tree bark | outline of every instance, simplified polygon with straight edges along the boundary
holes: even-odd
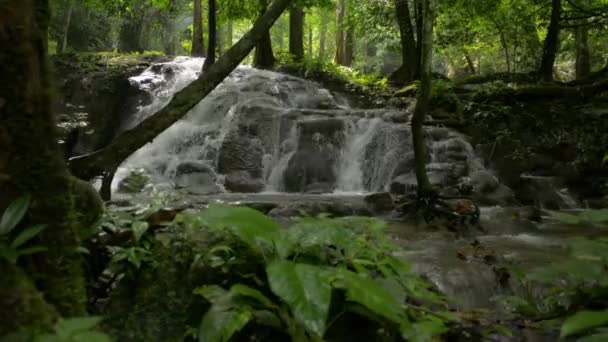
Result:
[[[65,53],[67,49],[68,37],[69,33],[69,29],[71,22],[72,15],[74,3],[74,0],[66,0],[66,12],[64,18],[63,36],[62,41],[59,52],[61,53]]]
[[[353,30],[352,25],[349,24],[349,26],[346,31],[345,36],[345,43],[344,62],[344,66],[351,67],[353,63],[354,59],[354,34]]]
[[[304,56],[304,43],[303,39],[304,33],[304,11],[302,7],[297,6],[290,9],[289,20],[289,53],[293,56],[296,61],[302,60]]]
[[[335,62],[340,65],[344,65],[345,57],[345,37],[344,22],[346,9],[346,5],[345,0],[338,0],[336,8],[336,47]]]
[[[576,79],[580,80],[584,79],[589,76],[591,71],[590,54],[588,42],[588,28],[585,22],[581,22],[579,26],[576,29],[576,40],[575,38],[576,45]]]
[[[464,52],[466,63],[467,61],[467,67],[470,73],[474,75],[475,73],[476,75],[476,69],[473,60],[467,51]]]
[[[409,0],[394,0],[400,33],[401,50],[402,58],[402,66],[390,76],[391,82],[398,84],[407,84],[419,77],[418,66],[418,51],[408,3]]]
[[[435,16],[435,7],[434,0],[423,0],[422,8],[424,17],[422,31],[420,38],[421,53],[421,75],[420,86],[417,98],[417,102],[412,120],[412,135],[415,158],[415,170],[417,181],[419,198],[427,198],[435,192],[429,180],[426,170],[427,150],[422,126],[429,109],[431,92],[432,70],[433,44],[433,27]]]
[[[212,66],[196,80],[175,95],[168,105],[151,116],[134,128],[125,132],[114,140],[109,146],[97,152],[84,156],[70,159],[70,167],[74,174],[83,179],[90,179],[105,172],[110,171],[117,167],[129,156],[169,127],[183,116],[223,81],[253,49],[255,45],[267,35],[270,28],[287,7],[291,4],[294,0],[275,0],[267,9],[263,15],[258,18],[251,29]]]
[[[79,242],[77,229],[73,179],[70,175],[65,164],[62,151],[57,141],[55,121],[51,111],[52,86],[47,58],[47,32],[49,16],[48,0],[22,0],[18,1],[0,1],[0,64],[0,74],[5,82],[0,82],[0,195],[0,213],[12,200],[28,192],[32,198],[25,225],[46,224],[47,228],[38,236],[35,244],[48,248],[45,252],[24,258],[23,263],[31,265],[26,274],[35,281],[45,301],[54,307],[60,315],[65,317],[85,315],[86,294],[80,255],[77,249]],[[37,293],[26,294],[23,289],[17,289],[13,296],[28,296],[32,298],[16,298],[14,303],[4,297],[0,302],[0,313],[18,312],[17,316],[26,314],[20,310],[28,310],[32,308],[14,306],[32,299]],[[0,262],[0,273],[3,279],[2,284],[8,284],[3,277],[15,275],[22,278],[13,267],[7,268],[5,262]],[[20,284],[29,288],[30,281]],[[11,290],[2,288],[2,292]],[[40,314],[32,311],[32,315]]]
[[[552,0],[552,6],[550,23],[548,29],[543,48],[543,53],[541,63],[539,70],[539,75],[543,81],[553,81],[553,70],[559,45],[560,21],[562,9],[562,4],[561,0]]]
[[[202,1],[203,0],[194,0],[193,21],[192,47],[191,52],[191,56],[196,57],[205,57],[203,30]]]
[[[311,60],[314,56],[313,55],[314,33],[313,26],[312,24],[308,24],[308,56]]]
[[[324,11],[321,14],[320,36],[319,41],[319,59],[324,59],[326,52],[326,46],[327,32],[328,18]]]
[[[273,51],[270,30],[265,31],[261,38],[257,43],[255,52],[253,65],[257,68],[264,69],[269,69],[273,67],[275,62],[275,59]],[[261,15],[263,16],[267,10],[268,0],[260,0],[261,8]]]
[[[209,21],[208,50],[207,57],[205,61],[203,66],[203,70],[207,70],[210,66],[214,64],[216,59],[217,34],[217,30],[216,15],[217,15],[216,8],[216,0],[208,0],[208,15]]]

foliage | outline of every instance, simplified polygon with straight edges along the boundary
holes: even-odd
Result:
[[[30,205],[31,195],[24,195],[17,199],[7,207],[0,220],[0,257],[13,264],[16,264],[19,257],[45,251],[46,248],[39,246],[33,246],[25,247],[26,243],[37,236],[47,226],[43,225],[37,225],[18,230],[19,225],[22,221]]]
[[[561,212],[550,212],[551,216],[564,224],[582,226],[587,226],[608,227],[608,209],[586,209],[577,214],[573,214]]]
[[[61,319],[55,326],[55,330],[53,334],[44,334],[35,336],[33,340],[35,342],[110,342],[111,340],[109,336],[95,330],[95,327],[101,322],[101,318],[97,317],[76,317],[78,318]]]
[[[438,336],[445,331],[446,320],[441,313],[432,311],[445,306],[442,298],[431,291],[428,284],[412,272],[409,265],[391,255],[395,248],[384,235],[384,223],[375,219],[354,217],[335,219],[322,217],[301,219],[288,230],[281,229],[275,222],[258,212],[247,208],[212,207],[200,213],[190,213],[179,215],[175,222],[188,230],[215,235],[218,242],[208,251],[202,251],[198,261],[222,268],[248,264],[248,269],[241,269],[241,281],[223,285],[206,284],[195,291],[212,304],[200,323],[199,341],[227,341],[249,323],[269,327],[288,334],[296,341],[318,341],[345,312],[355,312],[396,330],[404,337],[422,333]],[[237,242],[240,249],[237,254],[230,246]],[[238,261],[244,254],[249,260]],[[260,260],[250,260],[256,254]]]

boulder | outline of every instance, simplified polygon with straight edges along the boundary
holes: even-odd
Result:
[[[390,193],[386,192],[376,193],[365,196],[364,200],[369,210],[373,213],[377,214],[389,212],[393,210],[395,206],[394,205],[393,199]]]
[[[218,159],[218,172],[222,174],[229,174],[235,171],[246,171],[254,177],[261,177],[263,172],[263,160],[264,150],[259,139],[249,135],[240,135],[237,130],[227,136],[220,149]]]
[[[251,175],[248,171],[241,170],[237,171],[234,171],[226,175],[225,182],[225,189],[231,192],[248,193],[257,193],[262,192],[265,188],[265,184],[261,177],[255,177]]]
[[[144,188],[148,185],[150,181],[150,177],[144,169],[138,169],[133,171],[119,182],[118,187],[118,191],[124,193],[138,193],[144,190]]]
[[[205,195],[220,193],[221,189],[217,184],[217,177],[212,168],[203,162],[197,161],[186,161],[177,166],[176,171],[175,182],[176,188],[184,188],[189,192],[194,194]]]
[[[564,187],[560,179],[552,177],[544,177],[538,176],[522,175],[518,184],[515,189],[517,198],[523,203],[527,205],[537,205],[543,208],[554,210],[565,209],[571,209],[577,206],[577,204]]]

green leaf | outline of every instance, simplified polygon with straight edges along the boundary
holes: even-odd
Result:
[[[136,242],[138,242],[148,229],[150,225],[146,222],[142,221],[136,221],[131,225],[131,229]]]
[[[44,252],[48,250],[48,248],[41,246],[33,246],[31,247],[25,248],[17,250],[17,252],[16,252],[18,256],[29,255]]]
[[[393,295],[379,284],[370,278],[366,278],[358,274],[345,269],[338,269],[336,273],[336,277],[333,282],[333,287],[345,289],[348,301],[358,303],[377,315],[384,317],[396,323],[402,323],[405,318],[402,306]]]
[[[603,342],[608,341],[608,332],[603,332],[605,333],[600,333],[587,336],[578,339],[577,342]]]
[[[434,336],[438,336],[448,331],[448,329],[445,325],[444,322],[439,319],[428,319],[428,320],[416,322],[411,324],[402,324],[401,329],[401,334],[404,339],[408,341],[417,342],[421,342],[432,341]]]
[[[55,328],[57,335],[66,337],[75,335],[77,333],[87,332],[93,329],[102,321],[102,317],[74,317],[76,318],[63,319],[58,322]]]
[[[207,286],[203,286],[199,287],[194,290],[194,294],[200,295],[202,296],[211,303],[214,304],[218,303],[226,298],[229,294],[229,292],[223,288],[217,285],[209,285]]]
[[[230,291],[233,295],[238,296],[246,297],[254,299],[265,307],[271,309],[278,309],[280,308],[267,297],[262,293],[256,289],[250,287],[242,284],[236,284],[231,287]]]
[[[244,328],[254,317],[254,316],[251,310],[245,307],[235,307],[237,308],[221,305],[213,305],[209,311],[203,317],[199,330],[199,342],[227,342],[236,333]]]
[[[289,305],[295,319],[309,331],[319,336],[323,336],[326,328],[326,322],[328,315],[332,289],[329,280],[330,272],[326,269],[316,266],[304,264],[299,264],[288,261],[275,261],[270,264],[266,270],[270,286],[273,292]]]
[[[46,228],[46,225],[37,225],[30,227],[27,228],[20,232],[10,245],[13,248],[18,248],[28,241],[36,236],[43,230]]]
[[[245,243],[255,250],[263,253],[268,247],[272,247],[278,250],[282,248],[279,233],[282,228],[273,220],[258,211],[245,207],[235,207],[213,206],[201,213],[199,217],[206,225],[213,227],[225,227],[229,229]]]
[[[9,205],[2,216],[0,220],[0,235],[5,235],[11,232],[19,223],[23,218],[29,207],[31,198],[30,194],[27,194],[20,197]]]
[[[581,223],[581,220],[579,216],[571,214],[555,211],[548,211],[551,217],[564,224],[571,225],[576,225]]]
[[[80,342],[112,342],[112,339],[107,335],[103,333],[95,331],[86,331],[88,332],[83,332],[75,334],[72,339],[71,341]]]
[[[563,338],[579,334],[590,330],[596,328],[603,326],[608,325],[608,311],[582,311],[570,317],[566,320],[562,326],[560,336]]]

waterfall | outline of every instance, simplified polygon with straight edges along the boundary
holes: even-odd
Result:
[[[314,82],[279,73],[240,66],[218,87],[177,122],[127,159],[118,169],[113,186],[114,191],[121,189],[120,184],[135,171],[144,173],[155,186],[197,188],[199,193],[222,191],[241,192],[343,192],[360,193],[389,190],[394,177],[412,172],[413,167],[409,164],[412,158],[411,135],[407,112],[386,109],[364,110],[349,107],[347,98],[333,93]],[[144,90],[152,96],[152,102],[144,106],[125,121],[124,130],[131,128],[167,104],[173,95],[198,77],[205,59],[179,57],[172,61],[153,65],[139,76],[130,78],[131,84]],[[465,151],[464,159],[471,159],[473,149],[463,137],[448,129],[430,130],[431,171],[443,172],[454,167],[455,155],[462,161],[461,150]]]

